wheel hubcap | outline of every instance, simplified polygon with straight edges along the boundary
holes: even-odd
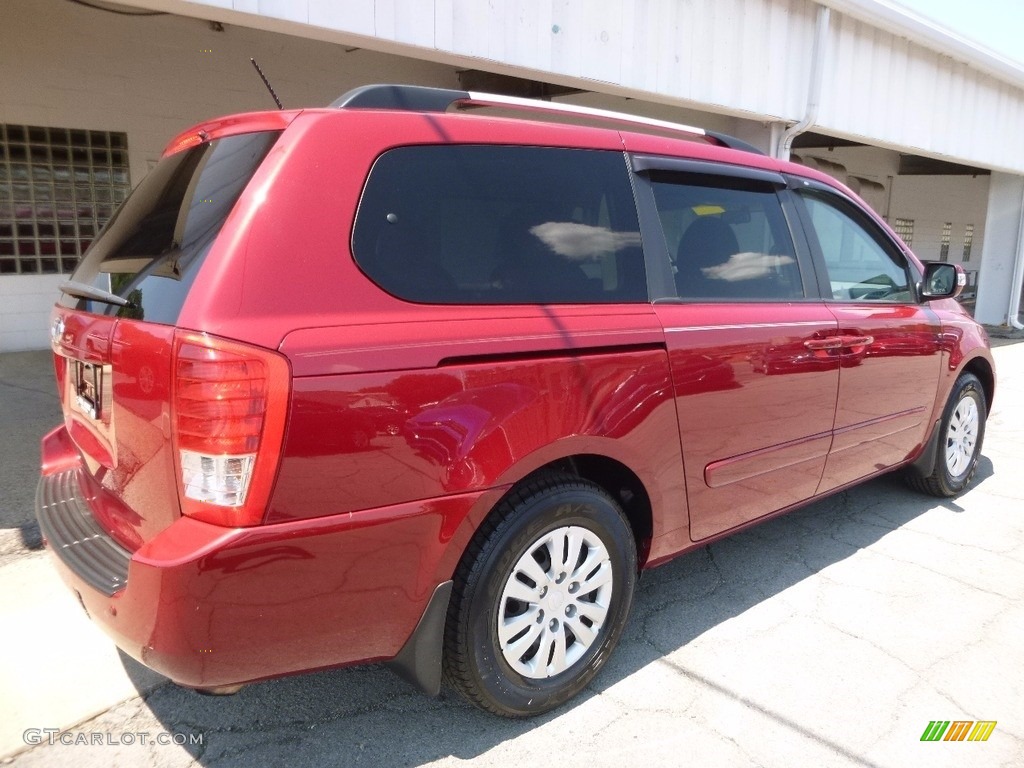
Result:
[[[544,679],[561,673],[578,661],[596,641],[607,614],[613,590],[613,575],[609,554],[600,539],[588,529],[577,526],[566,526],[545,534],[530,546],[515,565],[505,585],[499,606],[497,628],[499,644],[505,660],[518,674],[531,679]]]
[[[968,396],[960,400],[951,416],[946,437],[946,465],[951,476],[957,477],[963,474],[971,464],[977,442],[980,420],[977,404],[972,397]]]

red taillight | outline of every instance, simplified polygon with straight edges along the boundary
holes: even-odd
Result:
[[[229,526],[255,525],[262,522],[280,459],[289,395],[290,371],[286,359],[275,352],[198,333],[176,331],[174,345],[174,388],[172,404],[173,438],[183,514],[212,523]]]

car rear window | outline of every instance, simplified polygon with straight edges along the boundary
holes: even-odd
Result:
[[[82,259],[71,280],[111,292],[131,302],[127,307],[64,295],[61,304],[92,312],[174,325],[194,279],[225,220],[280,132],[245,133],[210,141],[163,158],[118,209]]]
[[[438,145],[395,148],[377,158],[365,187],[353,232],[353,253],[361,269],[384,290],[400,298],[416,302],[446,304],[606,303],[647,301],[647,288],[637,215],[624,156],[621,152],[514,146]]]

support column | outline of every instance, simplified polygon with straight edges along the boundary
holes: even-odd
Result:
[[[1012,174],[992,172],[978,283],[978,290],[975,317],[979,322],[991,325],[1002,325],[1008,323],[1008,311],[1015,274],[1019,281],[1022,271],[1016,268],[1018,261],[1024,260],[1024,233],[1021,226],[1024,207],[1024,177]]]
[[[766,154],[770,155],[773,147],[777,145],[787,124],[776,122],[764,122],[742,119],[736,119],[734,126],[729,130],[732,135],[758,148]]]

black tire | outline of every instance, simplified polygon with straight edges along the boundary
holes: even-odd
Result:
[[[619,639],[631,607],[637,569],[636,550],[632,532],[618,504],[598,485],[567,475],[545,475],[529,481],[514,490],[495,509],[476,534],[456,572],[446,626],[444,666],[446,680],[473,704],[491,713],[513,718],[537,715],[563,704],[587,685],[605,663]],[[499,620],[518,627],[507,640],[511,664],[499,639]],[[533,562],[548,581],[544,584],[532,582],[524,575]],[[536,602],[502,596],[506,590],[528,590]],[[611,573],[609,591],[602,586],[585,591]],[[591,622],[590,613],[606,609],[600,623]],[[556,546],[568,564],[558,564],[552,555]],[[533,674],[524,669],[532,664],[538,668]],[[548,643],[549,653],[539,650]],[[520,642],[525,651],[514,650]]]
[[[962,492],[971,482],[976,472],[984,437],[987,414],[986,400],[980,381],[972,373],[962,373],[955,383],[939,424],[938,448],[929,474],[925,476],[911,469],[906,473],[907,482],[916,490],[938,497],[952,497]],[[963,422],[964,408],[968,412],[973,408],[977,416],[977,422],[969,450],[960,451],[958,457],[956,447],[964,444],[956,425],[951,431],[951,424]]]

